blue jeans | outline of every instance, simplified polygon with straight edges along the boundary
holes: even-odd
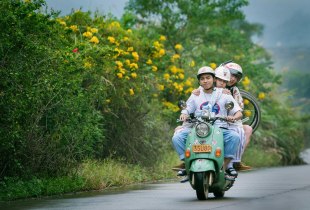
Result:
[[[240,138],[237,132],[231,130],[223,129],[222,129],[224,140],[224,157],[227,158],[235,158],[236,153],[239,145],[240,139]],[[180,160],[184,160],[184,155],[187,137],[191,129],[190,128],[186,128],[186,129],[179,131],[175,132],[172,138],[172,142],[175,149],[179,156]]]
[[[222,129],[224,140],[224,156],[225,158],[229,158],[234,159],[236,156],[237,151],[239,146],[240,140],[240,135],[236,132],[232,130]]]

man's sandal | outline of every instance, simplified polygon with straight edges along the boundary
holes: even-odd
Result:
[[[238,175],[237,171],[232,167],[231,167],[227,169],[226,172],[228,174],[231,176],[237,177]]]

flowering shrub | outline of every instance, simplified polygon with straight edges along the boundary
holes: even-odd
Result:
[[[250,63],[262,54],[262,49],[245,42],[245,35],[240,35],[239,30],[227,32],[226,21],[231,18],[219,16],[215,25],[210,21],[212,29],[201,33],[189,28],[182,30],[173,27],[182,25],[182,23],[171,26],[168,31],[149,28],[143,26],[130,28],[123,22],[96,14],[92,15],[78,10],[65,17],[59,17],[55,14],[40,14],[40,9],[44,2],[43,0],[16,1],[4,0],[0,2],[0,23],[6,31],[0,34],[1,46],[0,61],[0,105],[1,119],[0,135],[2,139],[0,150],[0,166],[3,170],[0,175],[0,180],[5,176],[55,172],[59,174],[65,173],[82,160],[88,158],[121,157],[132,163],[147,164],[153,163],[170,145],[171,132],[180,109],[176,106],[178,100],[188,98],[192,91],[197,85],[196,73],[199,67],[207,65],[214,69],[222,62],[233,57],[236,62],[241,62],[246,74],[240,85],[247,90],[251,90],[269,109],[264,108],[270,117],[267,128],[272,127],[272,118],[277,113],[272,113],[271,104],[277,104],[269,98],[272,85],[278,82],[279,77],[273,77],[265,64],[254,65]],[[206,35],[206,37],[184,38],[198,35]],[[234,17],[235,12],[226,12]],[[202,18],[198,20],[207,20],[208,17]],[[193,27],[192,23],[184,26]],[[208,44],[200,43],[203,39]],[[254,114],[249,111],[245,115]],[[283,140],[289,135],[283,135]],[[200,11],[199,15],[206,14]]]

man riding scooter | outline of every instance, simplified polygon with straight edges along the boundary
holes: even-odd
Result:
[[[180,158],[180,160],[184,161],[184,156],[186,141],[188,135],[192,126],[191,123],[185,122],[189,117],[189,115],[198,111],[202,110],[203,107],[207,106],[211,112],[216,113],[214,114],[226,117],[228,121],[233,122],[242,118],[241,109],[238,104],[231,95],[222,94],[222,89],[214,88],[214,79],[215,75],[213,69],[207,66],[199,69],[197,74],[197,78],[201,87],[202,87],[201,92],[198,96],[192,94],[186,103],[187,107],[182,111],[180,116],[180,120],[184,122],[181,127],[176,128],[174,135],[172,138],[173,145]],[[217,121],[214,123],[222,129],[224,138],[224,163],[223,167],[225,171],[228,164],[235,156],[240,140],[239,135],[235,131],[227,130],[227,123],[222,121]],[[228,114],[224,107],[227,101],[231,101],[234,103],[234,107]],[[173,168],[175,170],[181,170],[185,168],[185,164],[183,162],[182,164]],[[225,74],[230,74],[229,70],[223,66],[217,68],[223,68]],[[232,179],[235,178],[228,174],[224,175],[228,179]]]

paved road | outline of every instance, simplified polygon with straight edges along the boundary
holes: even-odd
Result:
[[[117,191],[106,193],[89,193],[72,196],[68,196],[60,199],[55,198],[51,199],[20,201],[4,205],[0,203],[0,210],[8,209],[13,210],[22,209],[33,210],[50,209],[57,210],[61,209],[74,210],[78,209],[105,210],[186,210],[192,209],[195,210],[205,209],[228,210],[259,210],[263,209],[268,210],[310,210],[310,165],[305,165],[301,166],[285,167],[263,169],[240,173],[234,187],[226,193],[224,199],[215,199],[211,193],[208,201],[197,201],[195,191],[190,187],[189,183],[182,184],[177,182],[169,183],[152,184],[139,186],[135,190],[123,191]]]

